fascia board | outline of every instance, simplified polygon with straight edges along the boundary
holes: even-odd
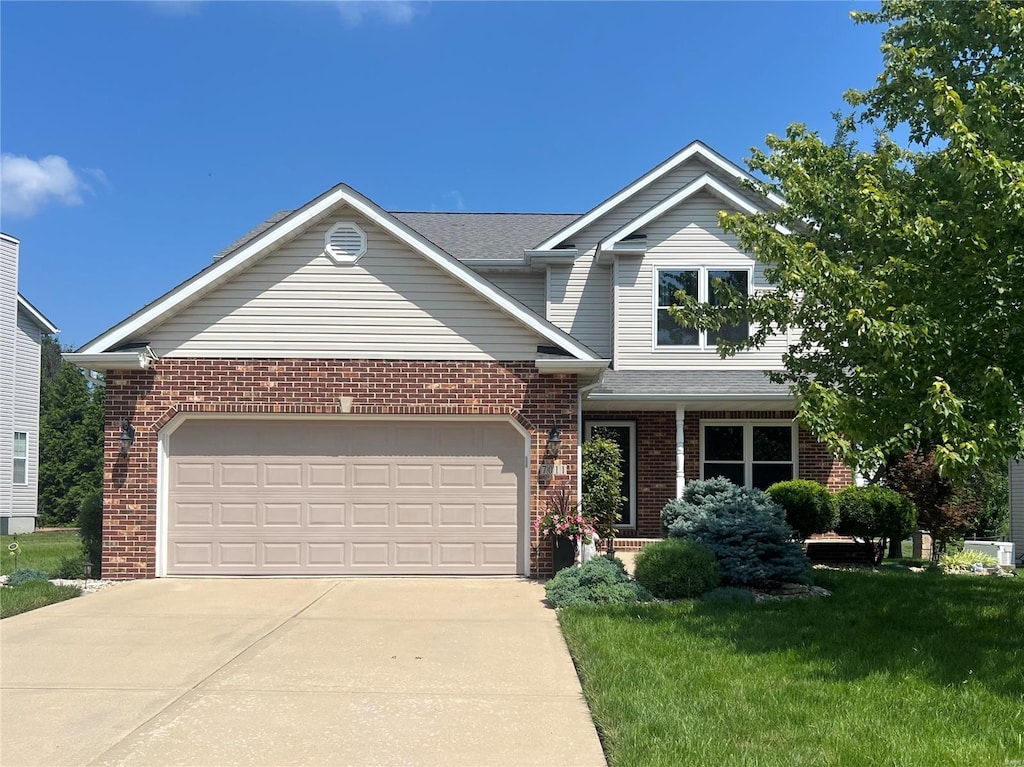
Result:
[[[788,393],[770,394],[761,393],[757,394],[726,394],[693,396],[679,393],[656,393],[632,392],[628,393],[591,393],[588,398],[595,400],[616,401],[637,400],[674,401],[697,403],[710,403],[722,401],[752,400],[779,401],[794,400],[793,395]]]
[[[51,322],[37,309],[26,299],[19,293],[18,296],[18,306],[29,315],[38,326],[46,332],[51,334],[55,334],[60,332],[58,328]]]
[[[698,157],[739,181],[756,181],[754,177],[738,166],[725,158],[700,141],[694,141],[640,178],[537,246],[538,250],[551,249],[588,226],[662,177],[693,157]],[[766,199],[781,207],[784,203],[784,199],[771,192]]]
[[[568,359],[564,360],[538,359],[534,362],[539,371],[547,373],[567,373],[578,374],[603,372],[607,368],[611,361],[607,359],[591,360],[580,360]]]
[[[130,351],[124,352],[87,353],[79,352],[62,354],[63,359],[79,367],[98,372],[109,370],[144,369],[148,367],[152,359],[145,351]]]
[[[230,256],[226,256],[150,305],[84,346],[78,352],[85,354],[98,354],[128,339],[134,334],[168,316],[188,300],[222,282],[248,265],[269,248],[337,205],[344,203],[446,272],[451,276],[545,339],[583,359],[599,359],[597,354],[525,307],[453,257],[420,236],[359,193],[344,184],[340,184],[294,213]]]

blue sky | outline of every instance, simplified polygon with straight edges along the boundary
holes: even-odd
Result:
[[[205,2],[186,0],[174,2],[59,3],[3,2],[0,6],[0,146],[3,156],[0,228],[21,240],[20,290],[62,329],[61,342],[78,347],[208,264],[212,255],[277,210],[297,207],[343,180],[388,210],[584,212],[697,137],[736,162],[797,120],[831,136],[831,116],[848,87],[869,87],[881,68],[880,29],[852,24],[849,11],[874,7],[872,3],[747,3]]]

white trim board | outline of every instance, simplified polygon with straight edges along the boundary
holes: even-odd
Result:
[[[293,213],[231,254],[221,259],[79,349],[80,354],[96,354],[104,352],[168,318],[182,306],[246,268],[276,245],[336,206],[347,205],[499,309],[547,341],[562,348],[579,359],[599,361],[600,356],[499,289],[487,280],[386,212],[370,200],[344,184],[340,184]]]

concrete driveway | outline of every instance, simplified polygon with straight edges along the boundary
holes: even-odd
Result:
[[[553,612],[542,605],[542,587],[520,579],[355,578],[351,579],[168,579],[132,582],[0,622],[0,764],[4,765],[355,765],[605,765],[602,751]]]

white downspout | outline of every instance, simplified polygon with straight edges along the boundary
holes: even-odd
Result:
[[[676,498],[680,498],[685,488],[685,432],[684,428],[685,414],[685,407],[681,404],[677,404],[676,413]]]

